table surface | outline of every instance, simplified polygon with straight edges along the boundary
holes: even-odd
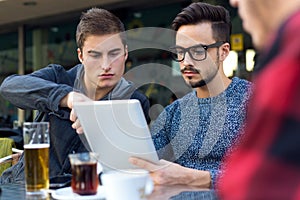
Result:
[[[217,198],[216,194],[214,190],[210,190],[192,187],[181,185],[176,185],[172,186],[155,186],[155,187],[152,193],[147,198],[147,200],[169,200],[167,199],[176,200],[217,200]],[[16,184],[4,184],[0,185],[1,190],[0,195],[0,200],[12,200],[16,199],[21,200],[29,200],[27,199],[26,198],[25,187],[24,185]],[[47,200],[55,200],[55,199],[51,197],[51,194]]]

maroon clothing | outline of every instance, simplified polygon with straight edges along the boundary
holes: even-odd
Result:
[[[254,81],[254,92],[250,102],[244,140],[232,155],[227,158],[224,164],[226,170],[222,177],[217,181],[217,189],[220,200],[242,200],[246,199],[253,200],[271,200],[278,199],[282,200],[293,199],[300,199],[300,11],[298,11],[283,24],[275,37],[272,47],[262,55],[259,71]]]

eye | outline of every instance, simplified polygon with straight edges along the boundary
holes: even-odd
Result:
[[[183,55],[185,53],[183,49],[179,48],[175,49],[174,48],[174,53],[179,55]]]
[[[100,53],[94,52],[90,52],[89,55],[90,57],[95,58],[100,58],[102,54]]]
[[[118,57],[120,56],[122,51],[120,50],[114,50],[116,51],[112,51],[108,53],[108,56],[113,58]]]
[[[109,54],[109,55],[114,57],[119,55],[121,53],[117,52],[113,52]]]
[[[90,55],[91,57],[96,58],[100,58],[100,54],[94,54]]]
[[[197,48],[193,48],[190,50],[193,55],[201,55],[205,54],[205,51],[203,47],[195,47]]]

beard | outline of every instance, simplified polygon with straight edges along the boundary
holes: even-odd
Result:
[[[214,79],[218,72],[219,64],[218,66],[208,77],[197,82],[188,81],[188,83],[192,88],[196,88],[205,86]]]
[[[206,81],[202,80],[201,80],[197,82],[188,81],[188,83],[192,88],[196,88],[205,86],[207,84]]]
[[[210,73],[207,77],[199,81],[195,82],[191,80],[193,78],[188,78],[190,79],[185,82],[193,88],[196,88],[205,86],[214,79],[218,72],[219,68],[219,57],[217,54],[217,59],[215,63],[216,68],[215,69],[215,70]],[[181,71],[181,73],[185,73],[183,72],[187,70],[200,74],[200,71],[194,67],[190,66],[185,66]]]

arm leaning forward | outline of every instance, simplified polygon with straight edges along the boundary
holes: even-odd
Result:
[[[0,93],[5,99],[9,101],[16,106],[22,109],[35,109],[44,112],[58,111],[60,102],[63,97],[73,90],[72,84],[70,80],[66,77],[64,79],[64,83],[61,76],[66,73],[61,66],[49,66],[47,67],[27,75],[12,75],[6,78],[3,82],[0,87]]]

